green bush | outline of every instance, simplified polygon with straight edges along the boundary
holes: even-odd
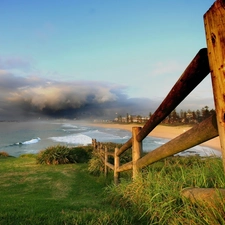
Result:
[[[6,152],[0,152],[0,158],[10,157],[8,156],[10,155]]]
[[[98,152],[93,152],[93,154],[91,158],[88,163],[88,169],[89,173],[93,175],[98,176],[104,172],[104,163],[101,158],[101,154]]]
[[[37,163],[40,164],[55,164],[53,165],[60,164],[79,163],[83,163],[88,162],[88,161],[90,158],[90,148],[80,147],[76,147],[70,148],[66,146],[58,145],[57,146],[53,146],[49,147],[44,150],[40,151],[37,156]]]

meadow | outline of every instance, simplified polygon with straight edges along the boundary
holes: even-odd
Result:
[[[99,170],[102,166],[97,154],[92,154],[87,162],[62,164],[58,163],[37,163],[38,155],[21,155],[19,158],[0,156],[0,196],[1,200],[0,207],[0,224],[50,224],[133,224],[210,224],[225,224],[225,206],[222,199],[214,205],[198,203],[192,203],[181,195],[182,190],[190,187],[213,188],[224,188],[225,184],[225,178],[222,163],[220,158],[202,158],[197,156],[187,157],[170,157],[154,164],[144,169],[137,179],[132,180],[129,172],[122,175],[120,184],[116,187],[113,183],[113,175],[112,171],[106,179],[102,173],[94,173],[93,164]]]

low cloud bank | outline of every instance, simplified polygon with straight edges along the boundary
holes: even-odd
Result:
[[[101,82],[74,81],[68,82],[65,81],[61,82],[32,76],[28,77],[19,77],[3,70],[0,73],[0,120],[11,119],[40,118],[61,118],[94,119],[98,118],[107,119],[112,119],[118,115],[135,114],[147,115],[155,109],[157,104],[149,99],[139,98],[129,98],[125,93],[125,86]]]

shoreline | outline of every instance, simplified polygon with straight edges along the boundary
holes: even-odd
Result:
[[[178,136],[183,133],[192,128],[191,126],[187,126],[183,125],[179,126],[170,126],[158,125],[158,126],[154,128],[148,136],[161,138],[172,139]],[[132,132],[132,127],[140,126],[137,124],[124,124],[104,123],[88,123],[88,126],[102,127],[107,128],[120,129],[127,130],[131,132]],[[216,137],[199,145],[201,146],[205,146],[216,150],[221,152],[221,149],[219,137]]]

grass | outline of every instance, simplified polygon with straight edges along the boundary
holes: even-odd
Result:
[[[0,160],[0,187],[1,185],[0,194],[1,201],[0,208],[0,224],[28,224],[95,224],[91,221],[97,221],[100,213],[106,216],[111,209],[103,201],[102,195],[105,184],[105,180],[100,177],[96,177],[90,176],[87,172],[87,164],[72,164],[52,166],[38,165],[36,163],[36,159],[31,157],[25,157],[21,158],[11,158]]]
[[[208,225],[225,224],[225,208],[223,200],[217,208],[194,204],[182,198],[181,193],[182,189],[189,187],[202,187],[225,188],[225,179],[221,159],[209,158],[205,159],[198,157],[172,157],[154,164],[144,169],[138,178],[134,180],[129,179],[127,174],[122,175],[120,186],[115,186],[112,182],[113,178],[111,172],[108,179],[100,175],[95,177],[89,173],[87,163],[48,165],[36,164],[36,155],[24,155],[18,158],[8,157],[4,157],[0,159],[0,196],[1,200],[0,207],[0,225],[11,224],[46,224],[85,224],[90,225],[99,224],[121,224],[127,225],[144,224],[179,224]]]
[[[197,203],[191,203],[182,197],[181,192],[183,189],[191,187],[212,188],[225,188],[225,181],[224,172],[221,159],[215,158],[203,158],[195,156],[193,157],[172,157],[161,161],[150,166],[143,170],[137,178],[133,181],[122,178],[120,186],[112,186],[108,188],[108,195],[111,199],[111,202],[122,207],[129,207],[134,216],[138,217],[147,222],[144,224],[183,224],[202,225],[211,224],[209,225],[225,224],[225,204],[224,197],[221,198],[217,205],[210,205]]]

